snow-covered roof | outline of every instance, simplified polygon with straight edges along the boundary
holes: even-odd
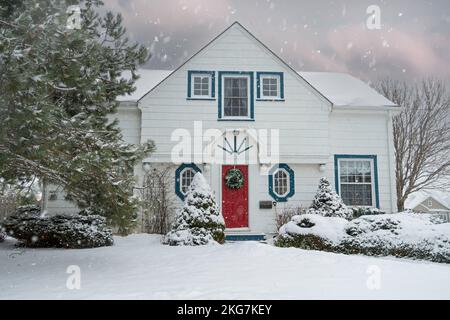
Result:
[[[380,107],[384,106],[395,107],[396,105],[368,85],[362,81],[350,75],[343,73],[319,72],[298,72],[302,77],[336,106],[372,107]]]
[[[362,81],[347,74],[339,73],[317,72],[299,72],[300,75],[318,91],[336,106],[374,107],[387,106],[396,106],[395,104],[384,97]],[[137,101],[167,77],[172,71],[168,70],[138,69],[138,73],[140,77],[135,84],[137,90],[130,95],[119,96],[117,101]]]
[[[450,209],[450,193],[442,191],[436,190],[421,190],[410,195],[405,202],[405,209],[413,209],[430,197],[440,203],[444,206]]]
[[[135,85],[136,89],[131,95],[124,95],[117,97],[117,101],[131,101],[135,102],[144,96],[147,92],[153,88],[170,74],[173,70],[165,70],[143,69],[139,69],[137,73],[139,74],[140,78],[136,81]]]

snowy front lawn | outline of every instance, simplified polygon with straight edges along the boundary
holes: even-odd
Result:
[[[289,248],[278,248],[270,245],[253,242],[227,243],[223,245],[192,247],[173,247],[161,245],[159,236],[141,234],[123,238],[115,237],[115,246],[92,249],[31,249],[15,248],[13,240],[9,239],[0,244],[0,299],[214,299],[417,299],[450,299],[450,265],[391,258],[378,258],[346,255]],[[67,268],[72,265],[79,266],[81,275],[81,288],[70,290],[66,288]]]

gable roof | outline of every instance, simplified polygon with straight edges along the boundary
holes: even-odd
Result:
[[[284,66],[292,71],[294,75],[295,75],[308,86],[311,90],[315,92],[326,101],[331,104],[333,103],[328,100],[325,96],[310,84],[288,64],[277,55],[269,48],[262,42],[258,39],[249,31],[241,24],[237,20],[228,27],[204,46],[198,51],[178,67],[165,77],[157,84],[153,87],[149,89],[147,93],[144,94],[141,98],[137,100],[138,102],[157,87],[174,73],[182,67],[200,53],[212,44],[230,29],[234,27],[238,27],[248,35],[255,41],[265,49],[275,58],[284,65]]]
[[[421,190],[410,195],[405,202],[405,209],[413,209],[415,208],[429,198],[433,198],[434,200],[450,210],[450,193],[437,190]]]
[[[307,81],[331,101],[336,106],[372,107],[396,107],[397,105],[386,98],[368,85],[362,81],[350,75],[342,73],[320,72],[299,72]]]
[[[143,69],[137,70],[141,77],[136,83],[136,91],[130,95],[122,96],[118,96],[118,101],[129,101],[138,102],[151,92],[173,74],[197,55],[209,46],[234,26],[238,27],[266,50],[276,59],[288,69],[313,91],[316,93],[332,106],[376,107],[395,107],[396,105],[378,93],[364,82],[349,75],[340,73],[312,72],[298,72],[294,69],[238,22],[236,21],[209,42],[177,68],[174,70],[155,70]]]

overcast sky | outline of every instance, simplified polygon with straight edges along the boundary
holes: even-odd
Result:
[[[366,81],[373,81],[386,76],[403,79],[418,79],[422,77],[436,76],[450,82],[450,0],[388,0],[384,1],[368,0],[317,0],[311,1],[289,0],[104,0],[106,9],[122,13],[130,38],[149,47],[153,55],[145,67],[159,69],[174,69],[233,22],[238,21],[288,63],[298,70],[305,71],[326,71],[347,72]],[[369,30],[365,24],[369,16],[365,10],[371,5],[378,5],[381,10],[381,30]]]

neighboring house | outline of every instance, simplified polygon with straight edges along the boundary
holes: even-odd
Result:
[[[446,222],[450,222],[450,193],[436,190],[423,190],[414,193],[410,195],[405,203],[405,208],[417,213],[429,213],[438,215],[442,217]]]
[[[137,83],[137,90],[130,96],[122,97],[117,116],[126,142],[137,143],[151,139],[156,143],[157,150],[135,170],[141,186],[146,167],[152,166],[169,167],[173,175],[174,193],[180,207],[187,189],[195,173],[201,171],[214,190],[228,229],[228,233],[262,234],[275,232],[275,215],[286,206],[309,206],[317,190],[319,178],[327,176],[347,205],[353,206],[376,207],[387,212],[394,212],[396,208],[393,141],[392,136],[392,118],[400,108],[361,81],[346,74],[295,71],[240,24],[235,22],[174,71],[140,70],[141,77]],[[225,182],[225,176],[231,168],[239,168],[245,180],[240,189],[232,189]],[[255,129],[260,133],[272,129],[279,130],[264,141],[256,136]],[[181,160],[176,157],[183,143],[190,151],[187,159]],[[210,160],[221,151],[228,159],[222,163]],[[213,133],[210,139],[195,138],[197,132]],[[273,163],[272,153],[278,148],[279,152],[277,163]],[[52,202],[48,201],[48,212],[55,211]],[[53,201],[60,207],[60,201]]]

